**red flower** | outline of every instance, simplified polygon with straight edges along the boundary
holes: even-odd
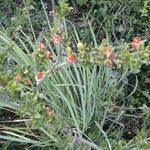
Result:
[[[22,82],[26,85],[28,85],[32,82],[31,81],[30,79],[26,79]]]
[[[67,57],[67,61],[68,63],[72,63],[76,62],[77,58],[76,55],[72,54],[69,54]]]
[[[52,37],[52,42],[55,44],[59,44],[61,40],[61,37],[58,35],[56,35]]]
[[[52,57],[52,52],[48,51],[46,51],[45,54],[47,59],[51,59]]]
[[[20,75],[16,75],[15,80],[16,82],[20,82],[21,80],[21,79]]]
[[[36,74],[37,79],[42,79],[44,76],[44,72],[42,71],[38,71]]]
[[[45,44],[41,42],[38,46],[38,48],[42,49],[46,48]]]
[[[139,37],[135,37],[131,43],[131,48],[135,49],[139,44],[141,42],[141,38]]]

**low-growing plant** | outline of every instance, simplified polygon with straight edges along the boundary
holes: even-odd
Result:
[[[150,60],[149,50],[150,46],[148,42],[138,37],[134,38],[131,43],[123,43],[118,46],[111,44],[105,39],[101,42],[97,42],[91,25],[89,21],[90,33],[94,44],[86,43],[81,40],[75,26],[65,19],[65,16],[68,15],[70,9],[68,4],[65,0],[60,2],[60,5],[52,11],[53,21],[51,25],[43,1],[41,1],[48,24],[49,29],[44,30],[37,36],[33,30],[32,21],[29,14],[29,9],[27,12],[28,19],[31,27],[32,34],[34,38],[32,38],[26,33],[22,29],[18,29],[18,34],[12,37],[6,29],[1,27],[0,34],[0,45],[1,53],[0,70],[1,74],[0,78],[1,88],[1,93],[5,96],[0,99],[0,106],[16,113],[20,118],[18,122],[23,122],[23,125],[17,125],[20,127],[15,127],[15,121],[12,121],[12,126],[2,125],[2,135],[0,135],[0,139],[15,142],[31,144],[31,147],[44,147],[43,149],[49,148],[56,149],[54,148],[64,149],[68,148],[77,149],[102,149],[112,149],[113,145],[117,145],[116,140],[122,137],[123,125],[118,121],[124,115],[124,110],[115,110],[115,106],[124,107],[125,105],[126,93],[124,93],[124,77],[129,72],[138,73],[143,63],[149,66]],[[127,143],[122,140],[117,146],[122,148]],[[119,125],[117,131],[121,130],[116,137],[114,129]],[[74,45],[72,45],[72,38],[74,41]],[[68,24],[72,25],[68,29]],[[3,100],[7,97],[6,101]],[[108,126],[105,130],[105,126]],[[131,93],[128,97],[133,94]]]
[[[82,33],[83,40],[87,41],[85,42],[90,42],[91,38],[88,36],[89,32],[88,25],[88,20],[92,20],[92,26],[94,27],[94,31],[96,35],[98,40],[102,40],[107,37],[112,41],[119,44],[119,45],[124,41],[129,41],[132,39],[133,35],[135,36],[140,35],[145,38],[149,38],[149,21],[150,19],[148,15],[146,15],[148,12],[149,1],[136,0],[130,1],[114,0],[110,1],[104,0],[99,1],[99,0],[79,0],[75,3],[81,5],[79,8],[80,11],[80,7],[84,8],[85,12],[81,13],[81,19],[75,19],[77,23],[76,23],[79,29]],[[83,13],[86,12],[85,14]]]

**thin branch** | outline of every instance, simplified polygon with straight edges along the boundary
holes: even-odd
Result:
[[[110,150],[112,150],[112,148],[108,138],[105,132],[100,125],[101,124],[99,124],[96,122],[95,122],[97,126],[101,131],[104,136],[105,136],[109,149]]]

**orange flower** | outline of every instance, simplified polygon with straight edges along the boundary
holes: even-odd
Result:
[[[55,44],[59,44],[61,40],[61,37],[58,35],[56,35],[52,37],[52,42]]]
[[[108,58],[112,55],[112,51],[109,49],[108,48],[105,52],[106,57]]]
[[[107,49],[105,53],[106,57],[109,59],[113,60],[114,59],[114,55],[112,50],[108,49]]]
[[[45,44],[41,42],[38,46],[38,48],[43,49],[47,48],[46,47]]]
[[[108,66],[112,66],[113,65],[113,61],[112,60],[108,60]]]
[[[26,79],[22,82],[26,85],[28,85],[32,82],[31,81],[30,79]]]
[[[139,44],[141,42],[141,38],[139,37],[135,37],[131,43],[131,48],[135,49]]]
[[[69,54],[67,57],[67,61],[68,63],[72,63],[76,62],[77,58],[76,55],[72,54]]]
[[[105,53],[106,57],[107,59],[108,57],[108,65],[111,66],[113,65],[114,59],[114,54],[112,50],[108,49],[107,49]]]
[[[44,72],[42,71],[38,71],[36,74],[37,79],[42,79],[44,76]]]
[[[137,43],[141,42],[141,38],[140,37],[136,37],[132,40]]]
[[[46,51],[45,54],[47,59],[51,59],[52,57],[52,52],[48,51]]]
[[[20,75],[16,75],[15,80],[16,82],[20,82],[21,80],[21,79]]]

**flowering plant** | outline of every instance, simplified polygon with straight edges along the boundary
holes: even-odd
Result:
[[[53,25],[49,24],[50,30],[48,33],[44,31],[42,35],[33,41],[29,37],[28,35],[21,30],[21,35],[17,35],[14,39],[8,36],[6,31],[0,30],[0,46],[2,50],[2,54],[0,56],[0,66],[1,70],[0,83],[2,82],[1,91],[7,93],[18,104],[17,111],[23,118],[30,118],[31,120],[27,124],[28,128],[39,129],[51,140],[47,142],[50,146],[52,142],[59,143],[62,139],[58,134],[66,125],[76,127],[78,134],[81,129],[84,132],[90,130],[93,123],[96,120],[95,126],[101,129],[97,123],[97,121],[102,120],[102,126],[103,124],[103,116],[106,115],[103,110],[106,109],[107,114],[108,105],[113,105],[115,100],[119,97],[124,98],[123,86],[119,87],[120,81],[118,82],[117,69],[135,73],[139,72],[141,67],[143,64],[150,65],[150,45],[147,40],[136,36],[130,43],[122,43],[121,45],[109,44],[105,39],[101,42],[93,38],[96,45],[93,45],[83,42],[79,37],[77,32],[73,26],[75,37],[72,37],[67,31],[67,20],[65,20],[65,15],[67,15],[69,10],[69,5],[63,1],[61,1],[61,5],[53,12]],[[90,140],[85,142],[85,140],[79,133],[81,142],[87,143],[91,146]],[[76,141],[75,137],[72,136],[75,131],[71,131],[71,135],[67,136],[74,141]],[[76,39],[73,46],[72,44],[72,38]],[[27,39],[23,43],[23,39]],[[97,147],[96,145],[92,145],[93,147]],[[93,33],[92,28],[90,28],[92,33]],[[67,135],[68,135],[68,128],[67,130]],[[70,142],[67,138],[68,143]]]

